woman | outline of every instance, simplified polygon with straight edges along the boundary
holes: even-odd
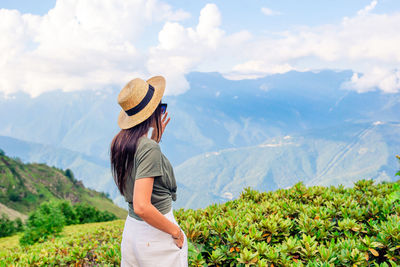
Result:
[[[129,211],[123,231],[121,245],[121,266],[138,266],[142,267],[169,266],[179,267],[188,265],[187,255],[188,249],[186,236],[174,218],[172,206],[172,200],[176,201],[176,183],[172,166],[160,149],[159,143],[166,126],[171,119],[167,117],[166,104],[160,102],[165,90],[165,79],[161,76],[157,76],[145,81],[138,78],[131,81],[122,89],[118,96],[118,103],[122,108],[118,117],[118,124],[121,130],[112,140],[110,151],[111,167],[114,179],[120,192],[128,203]],[[150,127],[154,128],[151,137],[147,138]]]

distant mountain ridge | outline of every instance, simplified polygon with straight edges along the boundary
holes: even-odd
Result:
[[[337,132],[350,125],[371,124],[378,121],[386,123],[399,122],[400,94],[385,94],[380,91],[373,91],[360,94],[354,91],[341,89],[341,84],[352,77],[353,71],[340,71],[325,70],[318,72],[300,72],[292,71],[282,74],[272,75],[257,79],[234,81],[225,79],[221,74],[193,72],[186,75],[191,88],[183,94],[175,96],[165,96],[163,100],[168,103],[168,111],[171,118],[160,144],[163,151],[174,167],[183,202],[192,194],[188,181],[193,174],[186,164],[209,152],[243,148],[267,144],[271,139],[305,134],[316,133],[313,138],[317,138],[330,146],[335,142],[337,147],[353,140],[342,135],[342,143],[335,139],[331,132]],[[0,144],[7,145],[10,155],[19,156],[25,161],[31,161],[36,157],[51,165],[61,166],[71,168],[79,179],[83,180],[85,186],[109,193],[111,198],[121,207],[127,207],[116,187],[111,175],[109,161],[109,146],[112,139],[119,129],[116,122],[120,108],[117,103],[118,87],[95,91],[90,90],[71,92],[54,91],[45,93],[33,99],[23,93],[18,93],[7,99],[0,97],[0,135],[15,139],[0,138]],[[224,170],[235,174],[236,165],[213,168],[216,176],[226,174],[216,172]],[[396,147],[398,138],[394,137],[384,142],[386,147]],[[29,144],[35,142],[37,146],[26,145],[27,151],[23,152],[15,140]],[[269,176],[276,176],[272,180],[287,179],[280,176],[278,172],[270,172]],[[283,163],[275,160],[273,169],[285,168],[278,165]],[[302,173],[301,167],[294,160],[293,164],[299,168],[296,172]],[[304,158],[313,158],[313,151],[304,151],[310,155]],[[326,177],[321,173],[318,179],[322,182]],[[347,157],[350,168],[352,159]],[[336,151],[337,159],[340,159],[340,153]],[[253,161],[248,164],[254,164],[259,161]],[[291,183],[297,178],[290,178]],[[253,166],[257,170],[261,166]]]
[[[352,71],[337,72],[326,70],[317,73],[291,71],[284,74],[278,74],[252,80],[231,81],[224,78],[218,73],[204,73],[194,72],[186,75],[191,88],[183,94],[175,96],[165,96],[171,120],[163,137],[163,144],[172,164],[176,166],[191,157],[205,152],[225,148],[255,145],[270,137],[287,135],[294,132],[337,124],[343,121],[398,121],[396,110],[400,109],[400,94],[384,94],[378,91],[359,94],[353,91],[339,89],[341,84],[352,76]],[[117,117],[120,110],[117,100],[120,87],[95,91],[89,90],[70,92],[53,91],[44,93],[36,98],[31,98],[23,93],[17,93],[6,99],[0,96],[0,123],[0,135],[12,137],[21,140],[65,148],[108,161],[109,157],[109,145],[114,135],[120,130],[117,125]]]
[[[194,208],[203,208],[212,203],[223,202],[230,199],[238,197],[243,187],[250,186],[259,191],[272,191],[281,188],[288,188],[300,180],[307,186],[321,185],[326,186],[342,184],[347,187],[351,186],[360,179],[373,179],[378,183],[382,181],[396,181],[395,174],[399,167],[395,156],[400,150],[400,122],[376,122],[374,123],[346,123],[333,127],[321,129],[280,137],[272,138],[258,145],[239,148],[233,148],[201,154],[188,160],[175,168],[176,174],[179,178],[177,207]]]
[[[1,152],[0,159],[0,194],[1,212],[11,213],[8,209],[16,211],[19,213],[26,215],[40,205],[44,201],[59,199],[64,200],[69,200],[73,203],[81,202],[89,204],[101,210],[106,210],[112,212],[120,218],[126,217],[126,211],[113,203],[104,193],[100,193],[85,187],[81,181],[76,180],[71,172],[66,172],[58,168],[48,166],[42,163],[36,163],[26,164],[16,159],[11,158]]]

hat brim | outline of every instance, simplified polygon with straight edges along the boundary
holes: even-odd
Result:
[[[122,129],[127,129],[132,127],[142,122],[151,116],[157,107],[161,100],[163,96],[165,89],[166,82],[164,76],[155,76],[145,81],[154,87],[154,94],[149,103],[141,111],[134,115],[128,116],[122,108],[118,116],[118,126]]]

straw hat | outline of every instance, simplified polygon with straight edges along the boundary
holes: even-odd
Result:
[[[146,81],[139,78],[134,79],[129,82],[125,86],[120,92],[118,96],[118,102],[122,109],[119,114],[118,119],[118,124],[121,129],[128,129],[142,122],[150,117],[160,103],[165,90],[165,78],[161,76],[155,76]]]

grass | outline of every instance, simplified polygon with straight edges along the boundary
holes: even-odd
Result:
[[[103,266],[114,266],[119,265],[120,259],[120,244],[125,220],[114,220],[116,221],[65,226],[62,232],[58,235],[42,243],[38,243],[24,248],[19,246],[19,239],[22,233],[19,233],[10,237],[0,238],[0,266],[42,266],[55,265],[68,266],[72,265],[79,266],[83,265],[88,266],[98,265]]]

